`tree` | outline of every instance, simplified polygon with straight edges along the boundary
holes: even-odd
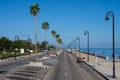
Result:
[[[38,34],[37,30],[38,26],[37,28],[37,22],[36,18],[38,14],[38,13],[40,10],[39,6],[38,8],[39,5],[37,4],[33,4],[30,8],[30,14],[34,16],[35,20],[34,22],[35,26],[35,34],[36,46],[35,53],[36,51],[36,60],[37,62],[37,58],[38,54],[37,51],[37,47],[38,39],[37,41],[38,37],[37,34]]]
[[[13,41],[12,41],[5,37],[1,37],[3,38],[0,38],[0,50],[5,51],[3,50],[8,51],[12,51],[13,49]]]
[[[53,45],[49,45],[48,48],[48,50],[54,49],[56,47]]]
[[[40,48],[41,50],[45,49],[45,44],[47,44],[49,43],[44,41],[40,44]]]
[[[56,40],[58,44],[63,44],[63,43],[62,39],[61,39],[59,34],[58,34],[54,37],[56,37]]]
[[[59,33],[58,35],[57,33],[55,37],[56,38],[57,46],[58,44],[58,40],[60,37]]]
[[[49,23],[47,22],[43,22],[42,25],[42,29],[44,29],[45,31],[45,42],[47,42],[47,37],[46,30],[48,30],[49,28]],[[47,45],[46,43],[45,46],[45,50],[47,46]]]
[[[28,40],[17,40],[13,42],[15,43],[14,48],[18,48],[19,49],[24,48],[25,52],[28,52],[28,49],[33,49],[33,47],[32,43],[27,41]]]
[[[58,44],[63,44],[63,43],[62,39],[57,39]]]
[[[28,52],[27,49],[32,49],[33,50],[34,49],[34,45],[32,44],[33,43],[27,40],[17,40],[13,41],[8,39],[9,38],[3,37],[1,38],[0,39],[0,54],[5,51],[6,53],[10,53],[15,51],[15,48],[18,48],[18,52],[20,52],[20,49],[23,48],[24,48],[26,52]]]
[[[58,35],[57,33],[55,37],[56,39],[57,41],[60,37],[59,33]]]
[[[59,38],[58,40],[57,38],[58,48],[62,43],[63,45],[63,42],[61,38]]]
[[[55,37],[56,33],[56,31],[52,30],[54,31],[51,31],[52,36]]]
[[[51,33],[51,34],[53,37],[53,46],[54,46],[54,39],[56,35],[56,31],[52,30]],[[53,48],[54,48],[54,47],[53,47]]]

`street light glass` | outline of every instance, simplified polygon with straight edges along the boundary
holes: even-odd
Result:
[[[106,16],[105,20],[108,21],[110,19]]]
[[[84,34],[86,37],[86,32]]]

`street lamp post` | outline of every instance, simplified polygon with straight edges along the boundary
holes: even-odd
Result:
[[[77,55],[77,49],[76,51],[77,47],[77,44],[76,39],[72,41],[72,48],[76,49],[75,50],[75,54]]]
[[[77,58],[77,62],[81,62],[82,59],[80,53],[80,38],[78,37],[75,39],[78,40],[78,47],[79,57]]]
[[[28,42],[29,46],[30,46],[31,38],[30,40],[30,35],[28,35]],[[30,47],[29,48],[29,57],[30,55]]]
[[[20,39],[19,38],[18,35],[15,35],[15,46],[16,44],[16,40]],[[17,46],[15,49],[15,61],[16,59],[16,54]]]
[[[115,75],[115,53],[114,44],[115,46],[114,41],[115,41],[114,36],[114,13],[112,11],[108,11],[106,14],[106,16],[105,20],[108,21],[110,16],[111,18],[112,16],[112,51],[113,63],[113,78],[117,77]]]
[[[76,40],[78,40],[78,45],[79,55],[79,59],[81,57],[80,52],[80,38],[78,36]]]
[[[89,63],[89,32],[87,31],[85,31],[84,35],[86,36],[87,34],[87,50],[88,54],[87,59]]]

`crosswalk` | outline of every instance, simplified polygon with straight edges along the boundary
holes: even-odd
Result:
[[[49,69],[45,69],[37,67],[31,67],[25,66],[27,67],[23,66],[19,68],[18,68],[7,73],[5,73],[0,76],[0,80],[43,80],[43,79],[45,75]]]

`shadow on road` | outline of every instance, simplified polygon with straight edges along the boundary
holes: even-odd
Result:
[[[0,71],[0,74],[7,72],[8,71]]]

